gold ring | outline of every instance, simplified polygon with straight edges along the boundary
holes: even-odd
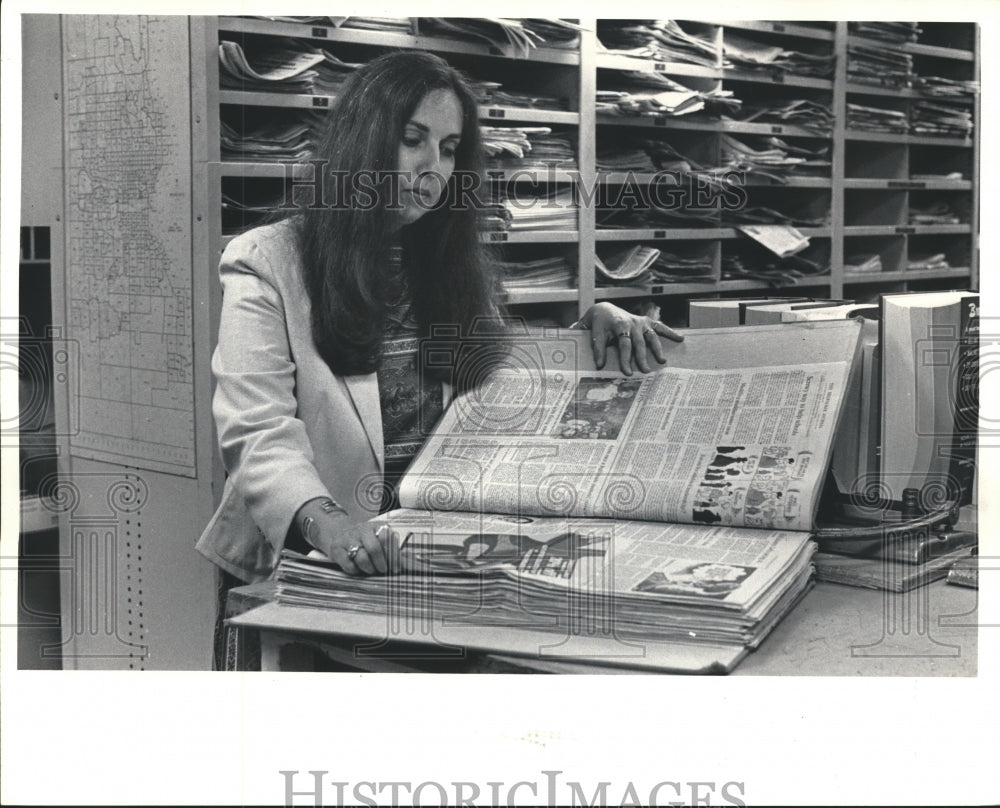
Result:
[[[362,548],[360,545],[353,545],[347,549],[347,558],[353,562],[358,554]]]
[[[630,337],[632,331],[628,330],[623,330],[618,332],[617,331],[617,336],[620,338],[626,337],[624,338]]]

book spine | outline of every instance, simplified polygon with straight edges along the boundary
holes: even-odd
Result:
[[[949,472],[951,478],[959,488],[959,505],[970,503],[976,478],[976,454],[979,405],[979,339],[980,331],[979,296],[968,296],[961,301],[960,308],[958,353],[955,372],[954,396],[954,437]]]

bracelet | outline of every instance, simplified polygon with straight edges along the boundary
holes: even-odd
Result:
[[[341,506],[331,499],[327,498],[322,498],[318,504],[322,511],[327,514],[338,513],[347,515],[347,511]],[[305,516],[301,522],[300,529],[303,537],[308,539],[313,525],[315,524],[315,519],[310,516]]]
[[[332,513],[337,512],[347,515],[347,511],[341,506],[329,498],[324,498],[319,504],[321,509],[326,513]]]

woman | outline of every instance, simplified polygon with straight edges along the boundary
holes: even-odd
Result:
[[[421,52],[405,52],[379,57],[357,71],[345,85],[317,155],[330,163],[325,177],[338,180],[323,199],[283,220],[243,234],[228,245],[220,265],[223,298],[218,345],[212,363],[217,385],[213,408],[223,460],[229,474],[221,505],[198,542],[198,549],[223,569],[247,582],[269,576],[284,546],[319,549],[349,574],[377,574],[390,570],[385,539],[364,522],[393,503],[393,486],[444,404],[439,374],[418,367],[414,337],[429,334],[432,324],[451,324],[467,335],[477,320],[499,317],[496,289],[478,241],[478,207],[459,194],[460,181],[480,176],[481,148],[476,102],[458,74],[440,58]],[[617,343],[624,372],[631,373],[631,360],[646,373],[649,353],[664,362],[657,335],[681,339],[661,323],[631,315],[609,304],[598,304],[576,326],[591,328],[597,365],[603,367],[607,343]]]

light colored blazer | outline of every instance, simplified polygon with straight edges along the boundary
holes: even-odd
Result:
[[[221,259],[220,274],[223,296],[218,344],[211,363],[217,385],[212,405],[224,465],[229,474],[220,505],[196,544],[198,550],[223,569],[245,581],[264,580],[275,568],[294,514],[303,503],[315,497],[329,496],[359,521],[375,516],[380,506],[383,459],[382,419],[376,375],[335,376],[314,348],[310,323],[310,304],[302,279],[301,262],[289,222],[283,222],[251,230],[230,242]]]

